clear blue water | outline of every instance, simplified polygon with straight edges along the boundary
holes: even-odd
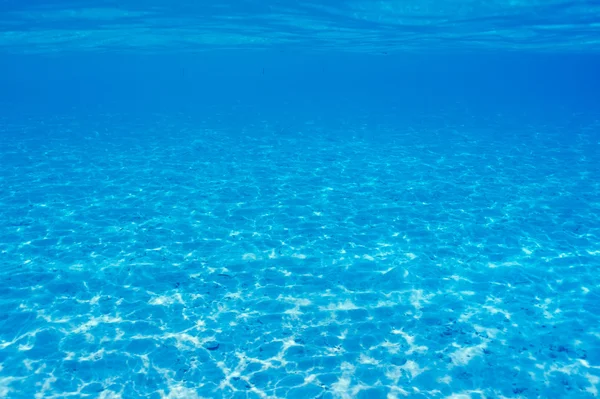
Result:
[[[189,1],[3,1],[0,9],[0,398],[196,399],[201,398],[456,398],[596,398],[600,389],[600,81],[600,4],[592,1],[359,1],[284,2],[230,1],[204,5]]]

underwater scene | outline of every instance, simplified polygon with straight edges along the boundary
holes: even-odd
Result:
[[[598,398],[600,383],[600,2],[580,0],[226,0],[217,2],[182,0],[0,0],[0,398],[198,399],[202,398],[311,399],[387,399]]]

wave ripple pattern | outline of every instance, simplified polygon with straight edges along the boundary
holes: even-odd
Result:
[[[354,133],[307,124],[289,133],[257,125],[237,134],[168,120],[154,127],[124,122],[119,128],[99,129],[90,121],[50,119],[3,125],[0,155],[0,397],[11,398],[369,398],[472,398],[597,397],[600,386],[600,194],[598,125],[583,127],[567,135],[559,127],[531,126],[496,135],[485,129],[459,127],[381,132],[356,127]]]

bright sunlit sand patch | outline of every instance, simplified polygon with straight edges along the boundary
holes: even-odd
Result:
[[[176,293],[170,296],[160,296],[152,298],[149,302],[149,304],[153,305],[166,306],[170,306],[176,303],[180,304],[184,304],[184,301],[180,293]]]
[[[484,343],[479,345],[468,347],[460,347],[459,345],[453,344],[452,346],[458,349],[451,353],[450,356],[453,365],[458,366],[464,366],[468,364],[473,358],[478,357],[483,355],[483,351],[488,345]]]
[[[359,309],[352,301],[348,300],[345,301],[340,303],[331,303],[325,307],[320,307],[320,310],[337,311],[341,311],[354,310]]]

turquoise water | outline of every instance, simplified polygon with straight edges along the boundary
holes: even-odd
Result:
[[[0,398],[190,398],[454,398],[596,398],[600,389],[600,95],[600,7],[593,1],[421,1],[223,2],[206,5],[183,1],[23,2],[8,0],[0,6]]]
[[[148,0],[114,0],[98,1],[82,0],[60,1],[37,0],[31,1],[5,0],[1,3],[3,32],[0,37],[0,46],[10,52],[23,53],[48,53],[70,51],[92,52],[117,50],[167,54],[187,52],[199,52],[217,49],[299,49],[319,52],[346,51],[363,53],[435,50],[451,52],[469,50],[481,51],[530,50],[549,52],[597,52],[600,48],[600,3],[587,0],[421,0],[370,0],[281,1],[231,0],[213,2]]]

